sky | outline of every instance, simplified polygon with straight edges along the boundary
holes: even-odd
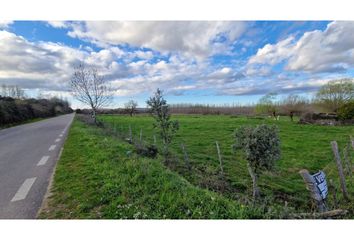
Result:
[[[0,84],[18,85],[25,89],[28,96],[36,97],[40,95],[66,97],[75,108],[84,106],[71,97],[69,83],[75,68],[80,62],[98,69],[99,73],[108,81],[114,92],[114,100],[110,107],[122,107],[130,98],[138,101],[140,107],[145,107],[145,101],[158,88],[162,89],[169,103],[247,104],[254,103],[266,93],[277,93],[280,98],[290,94],[299,94],[310,97],[323,85],[333,79],[354,77],[354,22],[334,21],[151,21],[0,21]]]

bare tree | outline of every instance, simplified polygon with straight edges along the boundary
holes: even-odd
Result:
[[[24,99],[25,97],[25,93],[23,89],[17,85],[8,85],[2,84],[1,88],[2,90],[0,95],[8,97],[10,97],[18,99]]]
[[[290,94],[284,99],[283,100],[281,104],[286,113],[290,116],[290,117],[293,122],[293,116],[296,115],[300,115],[304,112],[305,112],[309,104],[309,101],[304,97],[294,94]]]
[[[138,104],[137,102],[133,100],[129,100],[126,104],[125,102],[125,106],[124,104],[126,112],[128,112],[131,117],[132,117],[135,112],[136,112],[136,107],[137,109]]]
[[[79,101],[87,105],[89,105],[92,111],[92,116],[94,120],[95,124],[98,124],[96,115],[98,109],[109,105],[112,101],[112,97],[111,90],[103,76],[99,75],[97,69],[93,68],[87,68],[81,63],[76,68],[70,83],[73,96]]]

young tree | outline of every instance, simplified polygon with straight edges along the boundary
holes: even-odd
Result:
[[[161,90],[157,89],[153,96],[147,100],[147,104],[150,109],[151,114],[155,120],[154,127],[158,132],[163,142],[164,147],[163,152],[166,162],[168,161],[169,153],[169,146],[171,143],[174,136],[179,129],[179,125],[178,121],[172,121],[170,118],[171,116],[169,112],[169,107],[166,101],[163,97],[163,94]]]
[[[138,103],[136,101],[132,100],[131,100],[126,103],[125,104],[125,108],[126,112],[128,112],[131,117],[132,117],[135,112],[136,112],[136,107],[137,109]]]
[[[110,105],[112,101],[112,97],[111,90],[107,82],[103,77],[99,75],[97,69],[93,68],[87,69],[82,63],[77,67],[76,67],[70,83],[73,96],[79,101],[85,104],[90,106],[95,124],[98,124],[97,119],[97,109]]]
[[[320,88],[316,95],[316,102],[321,106],[328,111],[336,112],[342,105],[354,100],[354,79],[341,79],[339,80],[333,80],[327,83],[327,84]]]
[[[275,161],[280,158],[280,139],[278,135],[278,129],[276,125],[271,126],[263,124],[255,127],[248,126],[244,126],[236,130],[235,135],[235,144],[234,146],[235,150],[239,149],[243,150],[246,156],[246,160],[248,161],[248,170],[253,182],[253,197],[255,201],[260,195],[260,191],[258,187],[257,180],[261,174],[265,170],[272,170],[275,165]]]
[[[299,115],[303,112],[305,111],[306,107],[308,104],[308,100],[305,98],[295,94],[290,94],[283,100],[282,104],[284,108],[284,109],[289,115],[291,119],[292,122],[293,120],[293,118],[294,114]]]
[[[256,113],[259,114],[266,114],[273,115],[274,119],[276,116],[276,108],[275,101],[277,94],[275,93],[269,93],[267,94],[261,98],[259,100],[255,108]]]

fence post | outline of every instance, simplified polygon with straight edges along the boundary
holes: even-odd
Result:
[[[352,165],[350,160],[349,159],[349,152],[350,144],[348,143],[346,147],[343,150],[343,157],[345,162],[346,170],[348,171],[346,171],[348,175],[349,175],[351,179],[352,177]]]
[[[220,167],[222,176],[223,175],[224,175],[223,167],[222,158],[219,145],[218,142],[219,141],[214,142],[216,143],[216,145],[218,156]]]
[[[185,146],[182,142],[181,146],[184,156],[185,163],[187,166],[188,170],[191,170],[190,161],[189,162],[189,157],[185,148]]]
[[[343,169],[339,153],[338,148],[337,142],[336,141],[332,141],[331,144],[335,159],[338,170],[340,180],[341,190],[345,199],[348,200],[349,200],[349,198],[346,186],[345,178],[343,173]]]
[[[153,137],[154,145],[156,145],[157,141],[156,140],[156,136],[154,134]]]
[[[334,184],[332,179],[330,179],[329,182],[329,186],[332,191],[333,195],[334,208],[336,209],[338,207],[337,194],[337,189]]]
[[[133,142],[132,131],[131,125],[129,125],[129,139],[132,143]]]
[[[306,188],[310,191],[311,195],[311,196],[316,202],[318,208],[320,212],[322,212],[326,211],[326,208],[324,200],[321,195],[313,177],[309,174],[308,170],[304,169],[303,169],[299,171],[299,173],[302,177],[306,185]]]
[[[140,130],[140,142],[142,142],[142,127]]]

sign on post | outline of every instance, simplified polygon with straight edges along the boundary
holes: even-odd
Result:
[[[300,175],[302,176],[307,188],[310,192],[311,193],[311,197],[316,201],[319,211],[322,212],[326,211],[325,198],[326,198],[328,194],[328,190],[324,172],[323,171],[319,171],[319,172],[313,175],[309,174],[308,170],[304,169],[303,169],[299,171]]]
[[[328,189],[326,180],[326,176],[324,172],[322,171],[318,171],[320,172],[316,173],[313,175],[311,176],[314,178],[315,182],[320,194],[322,197],[322,199],[325,199],[327,197],[328,193]]]

